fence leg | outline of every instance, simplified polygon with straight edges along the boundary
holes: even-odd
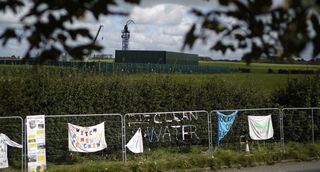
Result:
[[[125,118],[126,117],[124,114],[122,122],[122,147],[123,157],[123,161],[125,164],[127,160],[126,155],[126,132],[125,123],[126,125]]]
[[[212,155],[212,140],[211,136],[212,134],[212,130],[211,125],[212,127],[211,122],[211,113],[208,113],[208,140],[209,144],[208,142],[209,146],[208,144],[209,148],[209,156],[211,159]]]
[[[284,139],[284,133],[283,126],[284,128],[283,121],[283,114],[284,114],[283,110],[279,110],[280,114],[279,113],[280,117],[280,143],[281,153],[283,154],[285,152]]]
[[[311,109],[311,120],[312,134],[312,142],[314,145],[314,116],[313,109]]]

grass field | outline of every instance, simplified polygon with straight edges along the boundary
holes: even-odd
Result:
[[[288,80],[293,79],[299,79],[312,76],[313,75],[308,75],[298,74],[294,75],[290,74],[278,74],[258,73],[230,73],[226,74],[137,74],[126,76],[124,77],[130,81],[138,81],[144,78],[149,78],[155,80],[160,76],[165,76],[182,82],[185,81],[189,83],[193,83],[197,84],[211,79],[219,79],[228,82],[240,85],[252,85],[261,91],[265,91],[270,92],[276,88],[282,86],[286,84]]]
[[[280,69],[291,70],[320,70],[320,65],[297,64],[282,64],[262,63],[253,63],[249,64],[249,65],[244,62],[236,62],[218,61],[199,61],[199,65],[210,66],[224,67],[237,68],[247,68],[251,69],[251,72],[256,73],[267,73],[269,69],[276,71]],[[106,62],[113,63],[114,61],[113,59],[97,60],[90,59],[89,62]]]
[[[202,65],[217,66],[222,67],[241,68],[247,68],[251,69],[251,72],[256,73],[267,73],[269,69],[276,71],[280,69],[291,70],[320,70],[320,65],[316,65],[298,64],[281,64],[261,63],[252,63],[249,65],[248,65],[244,62],[233,62],[215,61],[200,61],[199,64]]]

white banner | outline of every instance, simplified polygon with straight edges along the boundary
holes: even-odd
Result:
[[[79,152],[96,152],[105,149],[107,146],[105,139],[105,137],[104,122],[94,126],[87,127],[83,127],[75,125],[68,123],[68,131],[69,149],[70,151]]]
[[[271,115],[267,115],[269,116],[248,116],[249,132],[250,138],[254,140],[266,140],[272,138],[274,133],[273,128],[271,117]]]
[[[28,171],[31,172],[42,172],[46,171],[46,160],[45,139],[45,119],[44,115],[37,115],[33,116],[28,116],[26,117],[27,137],[27,146],[28,154],[27,152],[28,158]]]
[[[143,140],[141,130],[141,128],[139,128],[135,134],[130,140],[127,144],[126,147],[131,151],[134,153],[143,153]]]
[[[0,170],[1,168],[5,168],[9,167],[7,153],[8,155],[8,151],[7,146],[15,147],[19,148],[23,148],[21,147],[23,146],[11,140],[9,137],[2,133],[0,133]]]

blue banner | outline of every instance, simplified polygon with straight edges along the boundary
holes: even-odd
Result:
[[[217,134],[217,139],[216,139],[218,146],[220,142],[228,132],[230,129],[235,119],[238,112],[237,110],[229,115],[224,115],[223,113],[219,112],[217,112],[218,123]]]

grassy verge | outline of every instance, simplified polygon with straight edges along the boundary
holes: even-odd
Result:
[[[267,146],[253,146],[251,150],[251,154],[247,155],[243,152],[221,149],[214,150],[214,158],[208,158],[207,152],[205,147],[193,146],[188,153],[182,153],[178,150],[173,148],[165,149],[159,149],[144,153],[143,155],[129,155],[129,160],[125,164],[120,161],[87,161],[87,162],[69,165],[60,165],[48,164],[48,171],[53,172],[61,172],[65,171],[74,172],[99,171],[115,171],[119,172],[142,171],[140,172],[149,171],[183,171],[193,169],[204,169],[216,170],[226,168],[235,168],[248,167],[267,164],[269,165],[280,162],[287,159],[299,161],[320,160],[320,142],[313,144],[307,144],[290,142],[286,144],[286,151],[283,155],[280,152],[278,143]],[[16,170],[8,169],[4,171],[10,172]]]

